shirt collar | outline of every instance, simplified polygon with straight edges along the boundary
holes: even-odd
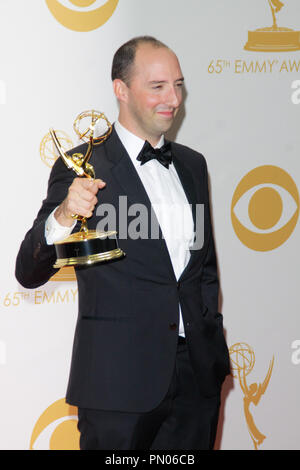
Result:
[[[122,143],[131,159],[136,163],[136,159],[140,152],[143,146],[145,141],[126,129],[125,127],[121,125],[119,121],[114,122],[114,127]],[[155,148],[160,148],[164,143],[164,136],[162,135],[160,139]]]

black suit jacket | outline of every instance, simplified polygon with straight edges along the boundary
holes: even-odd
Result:
[[[210,216],[206,161],[202,155],[182,145],[171,143],[174,163],[195,217],[196,204],[204,204],[204,243],[202,249],[192,250],[190,261],[177,282],[164,239],[119,239],[119,246],[127,253],[124,259],[76,269],[79,295],[79,306],[78,319],[75,333],[67,399],[69,403],[80,407],[141,412],[150,410],[157,406],[166,393],[173,373],[177,345],[180,302],[191,361],[199,386],[199,392],[206,396],[218,395],[225,375],[229,373],[228,351],[223,334],[222,316],[218,311],[218,282],[215,251]],[[50,176],[47,196],[32,227],[21,244],[16,263],[16,277],[24,287],[35,288],[46,282],[57,271],[52,267],[56,258],[54,246],[47,246],[44,234],[45,222],[50,213],[65,197],[75,175],[65,167],[60,158],[55,164]],[[136,203],[144,204],[148,208],[150,232],[151,205],[146,192],[128,155],[114,130],[106,142],[95,148],[90,162],[94,167],[96,175],[106,182],[106,187],[98,193],[99,204],[110,203],[116,208],[116,230],[119,231],[119,196],[130,205]],[[88,223],[89,228],[95,228],[99,219],[95,211]],[[85,152],[86,143],[72,151]],[[134,217],[128,217],[129,225]]]

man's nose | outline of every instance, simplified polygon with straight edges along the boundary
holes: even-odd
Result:
[[[170,106],[177,108],[180,104],[182,100],[182,93],[180,88],[173,86],[168,90],[168,91],[166,103]]]

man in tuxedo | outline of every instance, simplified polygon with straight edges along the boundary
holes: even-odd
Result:
[[[113,59],[112,72],[113,89],[120,106],[119,117],[109,138],[102,144],[95,147],[90,161],[100,179],[90,180],[78,178],[68,171],[61,159],[57,160],[50,175],[47,195],[33,225],[22,243],[16,262],[16,277],[24,287],[34,288],[46,282],[56,271],[53,267],[56,257],[53,244],[68,235],[74,228],[73,213],[89,218],[89,228],[96,228],[101,220],[101,207],[108,204],[114,207],[117,215],[115,228],[118,232],[120,218],[126,216],[128,232],[118,242],[126,254],[124,259],[76,268],[79,294],[79,309],[66,402],[78,406],[81,449],[212,449],[216,434],[222,381],[229,372],[228,351],[223,333],[222,316],[218,311],[218,284],[216,260],[210,215],[206,161],[202,155],[182,145],[166,141],[164,135],[171,127],[182,101],[183,76],[177,56],[166,45],[151,37],[133,38],[118,49]],[[145,208],[141,237],[131,236],[136,206]],[[68,153],[86,152],[86,143]],[[157,224],[159,236],[153,236],[153,219]],[[203,236],[203,243],[195,242],[200,232]],[[124,214],[124,197],[129,211]]]

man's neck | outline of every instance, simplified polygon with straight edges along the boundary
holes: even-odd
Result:
[[[154,148],[155,148],[162,137],[162,135],[157,136],[153,136],[145,135],[143,132],[132,127],[125,122],[124,121],[120,115],[118,118],[119,123],[126,129],[126,130],[134,135],[139,138],[145,141],[147,140],[152,146]]]

